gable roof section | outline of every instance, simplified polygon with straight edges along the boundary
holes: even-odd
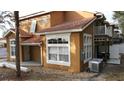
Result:
[[[7,31],[4,35],[4,39],[6,37],[11,33],[15,34],[15,31],[14,30],[11,30]]]
[[[70,31],[68,30],[76,32],[76,30],[82,31],[83,30],[87,27],[93,22],[95,21],[96,17],[89,17],[91,18],[86,18],[74,21],[68,22],[62,23],[64,24],[57,25],[53,27],[41,30],[42,31],[36,32],[38,33],[42,33],[40,34],[44,33],[48,33],[57,32],[61,32]]]
[[[41,37],[39,36],[32,36],[32,37],[26,40],[21,42],[21,45],[41,45],[42,41],[41,42]]]
[[[21,31],[18,33],[20,33],[20,37],[32,37],[34,35],[31,33],[29,33],[23,30],[19,30]]]
[[[21,29],[19,30],[20,36],[21,37],[23,38],[24,37],[31,37],[32,35],[32,34],[25,31]],[[11,33],[16,34],[15,29],[12,29],[8,31],[7,32],[4,36],[5,37],[6,37]]]

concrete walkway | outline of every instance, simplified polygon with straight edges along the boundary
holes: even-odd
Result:
[[[33,66],[41,66],[41,63],[29,61],[30,62],[23,62],[19,65],[28,67]],[[10,62],[13,64],[15,64],[15,62]]]

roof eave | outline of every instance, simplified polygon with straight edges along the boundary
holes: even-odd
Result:
[[[24,16],[21,16],[19,19],[20,21],[25,20],[29,18],[36,17],[37,16],[46,14],[51,12],[53,11],[44,11],[46,12],[42,12],[35,14],[35,13]]]
[[[34,33],[36,35],[42,35],[53,34],[62,33],[75,32],[81,32],[82,30],[80,27],[79,29],[75,29],[63,30],[54,31],[50,32],[46,32]]]
[[[11,32],[15,34],[15,32],[11,30],[9,32],[8,30],[4,36],[3,35],[4,38]]]

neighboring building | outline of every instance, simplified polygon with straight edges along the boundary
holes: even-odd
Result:
[[[20,17],[20,58],[21,62],[28,62],[32,61],[33,62],[37,62],[41,63],[41,66],[46,67],[52,68],[65,70],[71,72],[79,72],[84,70],[88,65],[88,61],[92,59],[94,54],[94,34],[96,25],[96,22],[100,22],[102,20],[98,20],[99,17],[94,14],[94,13],[82,11],[52,11],[48,12],[43,12],[35,13],[35,14],[22,17]],[[12,61],[15,60],[15,31],[13,30],[8,31],[5,35],[7,42],[7,51],[8,53],[7,57],[8,61]]]
[[[111,23],[107,22],[105,16],[101,13],[96,13],[96,16],[100,16],[100,15],[102,16],[98,18],[95,24],[94,41],[95,41],[94,45],[95,45],[94,49],[95,53],[94,51],[94,57],[97,58],[103,58],[104,61],[108,61],[106,60],[109,59],[110,53],[109,48],[111,44],[112,46],[112,39],[115,27],[115,25],[113,24],[109,24]]]
[[[7,46],[7,43],[5,38],[0,38],[0,49],[2,46],[2,48]]]
[[[114,29],[113,38],[113,44],[119,44],[124,42],[124,36],[121,31],[122,30],[118,30],[120,29],[116,27],[115,31]]]

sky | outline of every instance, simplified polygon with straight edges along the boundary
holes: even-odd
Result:
[[[103,13],[104,13],[104,14],[107,19],[107,21],[112,22],[113,24],[114,21],[112,19],[113,12],[111,11],[99,11]],[[20,14],[20,16],[23,16],[28,14],[38,12],[36,11],[21,11]],[[3,32],[0,28],[0,37],[1,39],[2,35]]]

